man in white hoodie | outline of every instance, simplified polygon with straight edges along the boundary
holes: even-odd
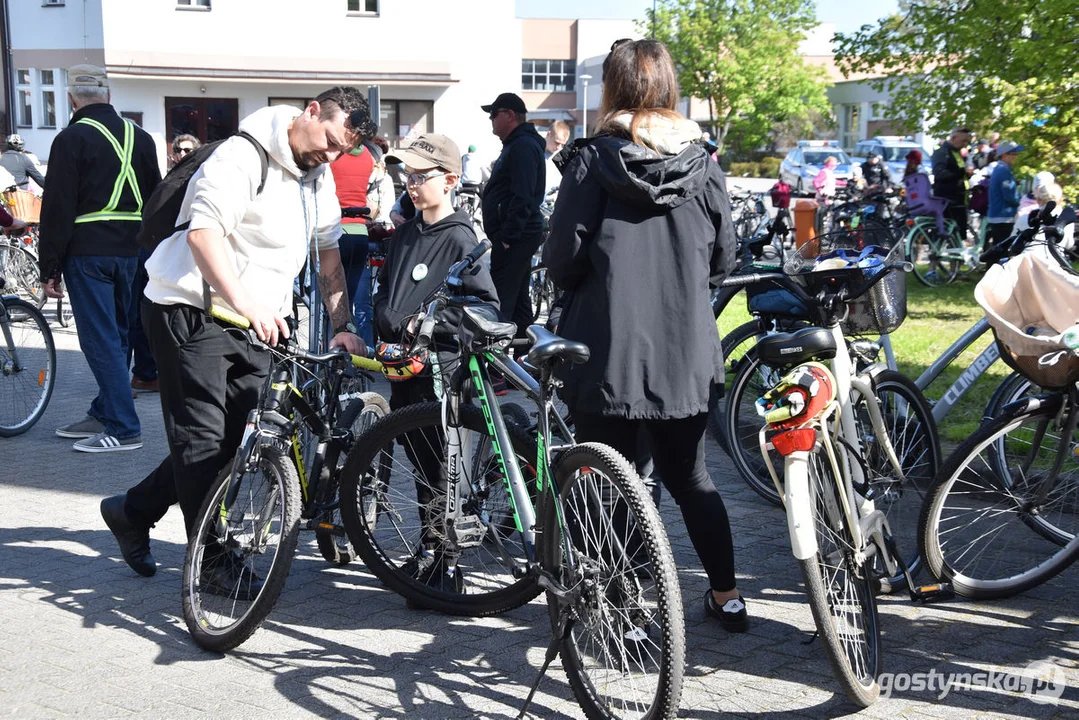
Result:
[[[209,487],[238,447],[248,412],[255,406],[270,364],[269,352],[226,330],[206,312],[210,303],[221,305],[247,318],[260,339],[272,345],[289,334],[285,318],[290,313],[293,282],[309,254],[318,255],[319,285],[336,334],[330,344],[361,354],[365,349],[352,324],[338,244],[341,217],[332,175],[325,166],[375,132],[364,96],[354,87],[336,87],[319,95],[303,110],[281,106],[264,108],[245,118],[239,126],[265,149],[269,166],[262,189],[262,152],[248,139],[234,136],[220,145],[191,178],[176,224],[190,224],[162,241],[145,264],[149,277],[141,307],[144,326],[159,369],[160,395],[170,453],[160,466],[127,493],[103,499],[100,512],[119,543],[125,561],[139,574],[151,577],[157,570],[149,547],[149,530],[175,502],[180,504],[189,534]],[[225,591],[236,578],[213,578]]]

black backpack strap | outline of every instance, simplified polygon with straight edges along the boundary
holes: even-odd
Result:
[[[248,133],[244,131],[240,131],[238,135],[244,138],[254,145],[259,155],[261,167],[261,180],[256,194],[261,194],[266,182],[268,174],[268,153],[258,140]]]

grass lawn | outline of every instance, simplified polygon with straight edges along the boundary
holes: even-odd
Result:
[[[939,288],[926,288],[912,274],[908,276],[908,309],[906,321],[891,337],[900,371],[915,379],[984,314],[973,298],[974,286],[983,273],[963,273],[953,284]],[[939,429],[942,443],[953,446],[971,435],[979,426],[985,406],[996,387],[1012,371],[1002,362],[997,362],[975,384],[943,421]],[[931,403],[939,398],[992,340],[992,333],[986,333],[944,371],[941,376],[924,391]],[[717,322],[721,335],[751,319],[742,296],[733,301]]]

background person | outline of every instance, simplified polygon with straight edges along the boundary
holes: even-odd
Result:
[[[19,190],[29,190],[29,183],[32,179],[40,188],[44,188],[45,179],[36,163],[25,150],[25,143],[19,134],[13,134],[6,137],[6,148],[0,156],[0,165],[12,175],[15,184]],[[0,189],[6,190],[6,186]]]
[[[171,151],[169,158],[169,169],[174,166],[189,154],[200,147],[201,143],[195,136],[188,134],[182,134],[173,139],[170,147]]]
[[[916,149],[909,151],[905,157],[906,163],[903,176],[904,179],[912,175],[922,172],[921,165],[923,161],[923,156],[921,151]]]
[[[543,241],[543,222],[540,206],[543,201],[546,172],[543,153],[545,143],[532,123],[527,122],[526,108],[522,99],[514,93],[502,93],[490,104],[481,107],[491,120],[492,132],[502,140],[503,150],[494,165],[482,197],[483,229],[493,244],[491,255],[491,271],[503,315],[517,324],[518,337],[525,337],[526,328],[532,322],[532,310],[528,292],[528,280],[531,269],[532,257]]]
[[[823,166],[813,181],[813,185],[816,191],[815,201],[820,205],[828,206],[835,197],[836,189],[836,182],[835,169],[838,164],[837,158],[833,156],[828,156]]]
[[[944,212],[944,216],[954,221],[958,228],[960,238],[965,238],[967,230],[967,180],[974,170],[967,167],[962,152],[969,144],[971,133],[969,129],[961,127],[953,129],[948,138],[932,155],[933,195],[948,200],[949,204]]]
[[[1002,142],[997,149],[998,160],[989,179],[988,211],[986,216],[988,241],[994,244],[1007,239],[1011,233],[1015,220],[1019,202],[1017,184],[1011,167],[1024,146],[1009,142]]]
[[[76,65],[69,70],[68,98],[75,111],[67,127],[56,136],[50,151],[50,166],[41,211],[40,265],[47,295],[60,298],[61,274],[68,292],[82,350],[99,388],[85,418],[56,429],[58,437],[75,438],[74,450],[94,454],[142,448],[140,423],[134,404],[128,376],[129,327],[135,313],[133,287],[138,266],[139,246],[134,238],[140,228],[142,204],[160,180],[156,146],[148,133],[120,117],[111,104],[106,71],[93,65]]]
[[[357,304],[360,295],[360,287],[363,274],[367,267],[368,249],[368,239],[367,220],[357,217],[341,217],[342,234],[338,239],[338,246],[345,272],[347,293],[351,301],[350,315],[359,332],[361,321]],[[368,207],[368,192],[375,163],[372,153],[361,143],[329,165],[334,181],[337,197],[341,207]]]
[[[700,127],[674,111],[679,98],[674,64],[664,44],[651,40],[623,42],[611,50],[595,137],[576,143],[566,165],[543,256],[550,277],[568,296],[558,329],[561,336],[588,344],[592,354],[586,364],[560,367],[564,399],[574,416],[577,440],[607,443],[629,459],[637,456],[639,427],[646,431],[660,478],[680,508],[692,542],[708,575],[711,588],[704,597],[706,612],[731,632],[743,632],[748,624],[745,606],[736,586],[733,545],[726,509],[705,465],[704,435],[717,384],[723,382],[723,359],[711,309],[709,289],[734,269],[736,245],[724,175],[699,142]]]
[[[564,146],[569,139],[570,131],[568,124],[562,121],[556,121],[549,127],[545,141],[545,148],[544,152],[546,177],[545,184],[545,196],[553,190],[556,190],[561,182],[561,174],[556,165],[553,158]]]

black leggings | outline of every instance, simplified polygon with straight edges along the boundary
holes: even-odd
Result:
[[[643,426],[652,450],[656,472],[680,508],[691,540],[709,578],[711,589],[722,592],[735,589],[734,552],[729,522],[723,501],[705,466],[704,438],[707,422],[707,413],[681,419],[655,420],[635,420],[574,413],[575,437],[578,442],[598,442],[611,446],[627,458],[635,458],[638,453],[639,428]]]

